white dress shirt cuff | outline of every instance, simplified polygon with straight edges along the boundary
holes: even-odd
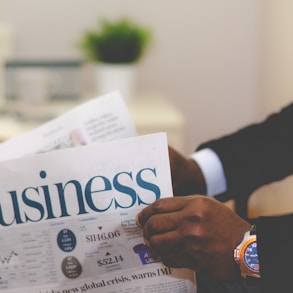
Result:
[[[213,150],[206,148],[191,154],[191,158],[196,161],[200,168],[205,178],[207,190],[207,196],[214,196],[221,193],[225,192],[227,190],[227,186],[226,179],[222,163],[217,154]]]

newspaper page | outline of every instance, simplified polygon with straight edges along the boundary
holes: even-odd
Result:
[[[108,141],[121,138],[132,137],[137,135],[135,127],[132,121],[126,106],[119,92],[112,92],[85,102],[60,116],[34,129],[0,144],[0,160],[5,160],[32,154],[50,151],[56,149],[60,149],[99,142]]]
[[[144,243],[141,231],[135,224],[135,217],[138,211],[157,199],[172,195],[170,170],[166,134],[160,133],[129,138],[29,156],[1,162],[0,167],[1,184],[0,189],[0,288],[6,292],[28,292],[32,293],[67,292],[195,292],[194,274],[190,270],[165,268],[157,257],[152,256],[148,248]]]

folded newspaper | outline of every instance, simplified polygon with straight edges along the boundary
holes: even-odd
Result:
[[[172,190],[166,133],[160,133],[138,136],[123,100],[117,91],[91,100],[52,120],[24,134],[0,144],[0,290],[4,292],[26,293],[117,292],[154,292],[183,293],[196,292],[195,274],[187,269],[177,269],[166,267],[150,251],[144,242],[141,230],[135,225],[135,217],[138,211],[160,198],[172,196]]]

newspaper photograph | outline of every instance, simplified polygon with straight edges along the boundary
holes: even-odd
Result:
[[[182,293],[196,292],[195,272],[185,269],[176,269],[165,267],[157,256],[152,255],[145,243],[140,229],[136,226],[135,218],[138,211],[160,198],[172,196],[172,188],[168,152],[167,138],[165,133],[138,136],[123,101],[118,93],[112,93],[85,103],[57,118],[25,134],[0,144],[1,161],[0,166],[0,291],[20,293],[87,292],[123,293],[130,292],[167,292]]]
[[[85,102],[58,117],[47,122],[34,129],[0,144],[0,160],[5,160],[32,154],[50,151],[55,149],[59,149],[112,140],[121,138],[132,137],[137,135],[136,129],[133,123],[127,108],[119,92],[112,92]]]

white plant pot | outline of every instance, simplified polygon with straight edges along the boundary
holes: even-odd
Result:
[[[119,91],[121,95],[124,99],[126,101],[133,99],[135,90],[135,82],[136,68],[135,64],[99,64],[97,67],[97,74],[96,78],[97,84],[97,88],[98,96],[113,91]]]

